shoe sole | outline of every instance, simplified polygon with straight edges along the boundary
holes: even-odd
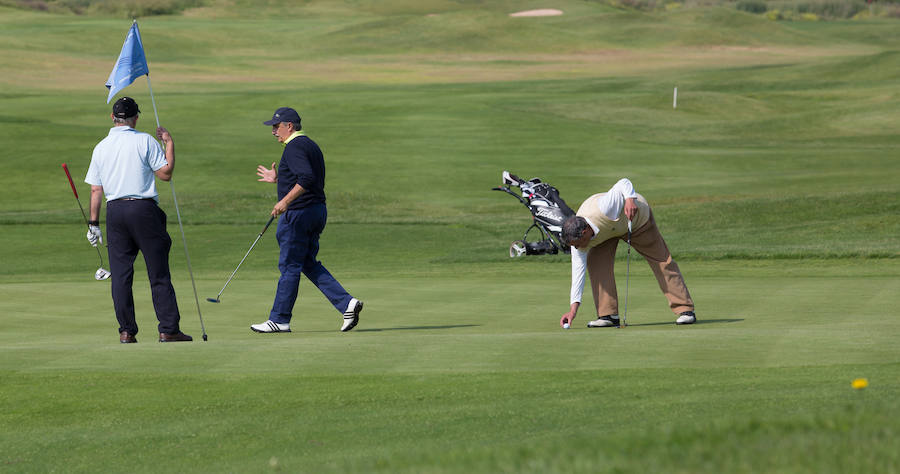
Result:
[[[358,300],[358,304],[354,311],[352,320],[349,326],[341,328],[341,332],[347,332],[353,329],[358,324],[359,320],[359,314],[363,308],[363,302]],[[345,316],[345,320],[347,319]]]
[[[266,331],[255,329],[257,328],[250,327],[251,330],[258,333],[288,333],[292,332],[290,329],[286,330],[270,331]]]
[[[276,324],[270,320],[260,324],[261,325],[265,325],[267,330],[263,330],[255,328],[256,325],[251,325],[250,328],[253,331],[259,333],[270,333],[291,332],[289,325],[287,329],[280,329]]]
[[[614,322],[609,325],[605,325],[601,326],[597,325],[591,325],[589,322],[587,326],[589,328],[602,328],[615,327],[619,327],[619,322],[617,321],[615,322]]]

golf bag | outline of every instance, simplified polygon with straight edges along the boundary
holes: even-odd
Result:
[[[526,181],[504,170],[502,176],[502,186],[492,188],[492,190],[505,192],[515,197],[532,213],[533,223],[526,231],[522,239],[511,242],[509,250],[509,257],[514,258],[526,255],[557,254],[561,251],[565,253],[570,253],[569,246],[563,244],[561,239],[562,225],[565,219],[576,214],[560,196],[556,188],[535,178]],[[541,235],[541,240],[528,242],[528,234],[534,229],[538,229]],[[521,191],[521,197],[515,192],[510,187],[518,187]]]

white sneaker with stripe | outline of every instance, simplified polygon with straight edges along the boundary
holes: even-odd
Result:
[[[270,320],[268,320],[259,324],[254,324],[249,327],[255,332],[264,333],[291,332],[289,324],[284,324],[276,323]]]
[[[350,301],[346,310],[343,314],[343,323],[340,330],[343,332],[349,331],[355,327],[359,320],[359,314],[363,308],[363,303],[355,298],[352,298]]]

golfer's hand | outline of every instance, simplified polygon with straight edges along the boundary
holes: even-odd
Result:
[[[563,327],[563,325],[567,323],[571,325],[576,317],[576,313],[573,311],[569,311],[562,316],[560,320],[560,326]]]
[[[628,220],[632,220],[637,212],[637,207],[634,202],[634,198],[628,198],[625,202],[624,209],[624,213]]]
[[[283,201],[279,201],[274,207],[272,211],[271,215],[276,217],[286,212],[287,208],[287,203],[286,205]]]
[[[271,169],[261,165],[258,166],[256,174],[261,177],[257,181],[264,182],[273,183],[277,182],[277,172],[275,168],[275,163],[273,162],[271,166]]]
[[[102,236],[102,232],[99,226],[90,225],[89,230],[86,235],[87,239],[93,247],[97,247],[98,244],[102,244],[103,241]]]
[[[172,141],[172,136],[166,128],[162,127],[158,127],[156,133],[157,138],[163,142],[163,144],[167,144]]]

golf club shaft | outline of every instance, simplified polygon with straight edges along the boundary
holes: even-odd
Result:
[[[79,198],[76,188],[72,179],[66,163],[63,163],[62,166],[65,172],[69,182],[77,203],[82,214],[86,226],[90,229],[90,224]],[[100,267],[103,268],[103,263],[102,254],[100,251],[99,245],[94,246],[97,251],[100,262]]]
[[[261,238],[275,218],[275,216],[271,216],[261,232],[260,232],[255,240],[242,259],[228,279],[225,284],[216,297],[216,301],[218,301],[221,295],[234,276],[255,246]]]
[[[627,244],[628,246],[626,258],[626,284],[625,301],[624,310],[622,318],[622,325],[623,327],[627,325],[628,296],[629,285],[630,269],[630,261],[631,239],[632,223],[630,219],[628,222],[628,229]]]

